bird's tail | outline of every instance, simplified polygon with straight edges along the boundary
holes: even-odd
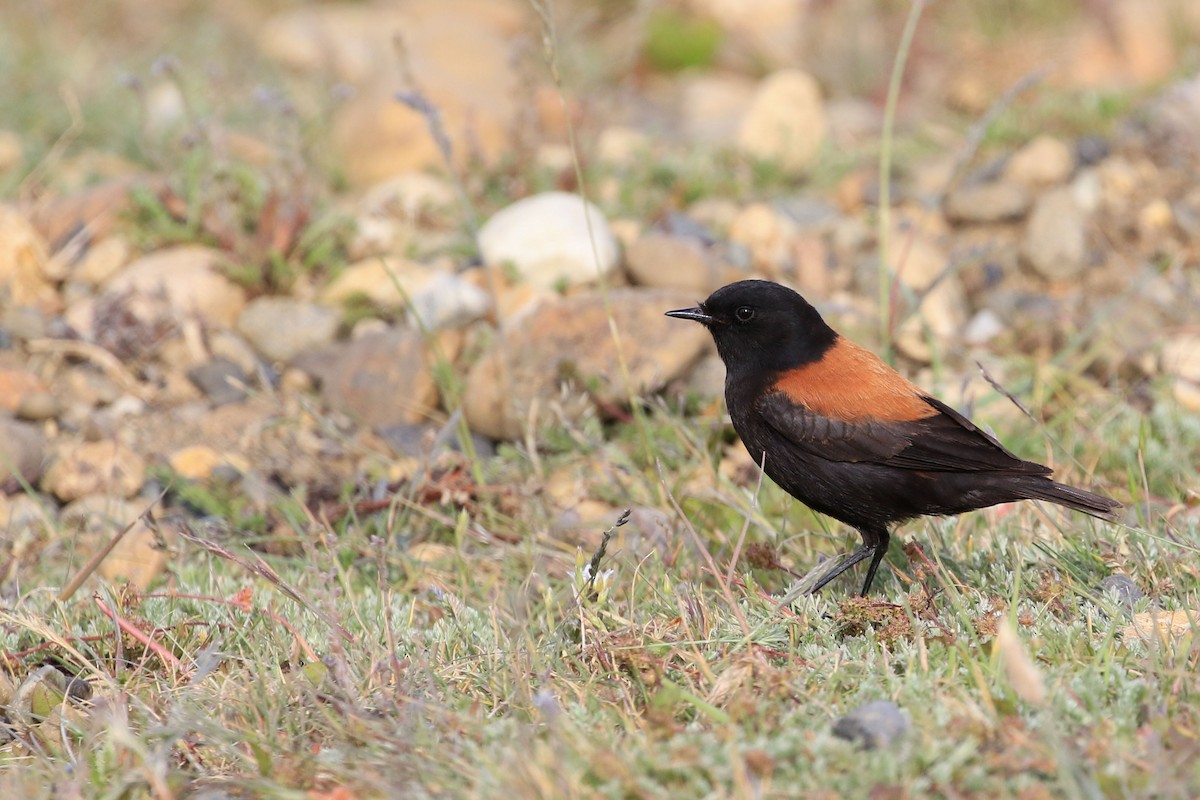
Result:
[[[1043,500],[1074,509],[1098,518],[1109,520],[1117,519],[1116,510],[1122,507],[1121,503],[1110,498],[1056,482],[1046,478],[1034,478],[1022,482],[1021,488],[1026,499]]]

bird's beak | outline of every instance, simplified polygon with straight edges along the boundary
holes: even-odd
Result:
[[[715,319],[698,306],[693,308],[674,310],[666,312],[666,316],[683,319],[693,320],[707,326],[711,325]]]

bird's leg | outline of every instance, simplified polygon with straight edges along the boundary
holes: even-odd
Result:
[[[886,527],[880,526],[861,531],[864,541],[864,549],[870,549],[872,553],[872,558],[868,568],[866,578],[860,595],[866,598],[868,594],[879,566],[886,554],[890,541],[890,534]]]
[[[814,585],[808,588],[805,594],[815,594],[847,570],[874,554],[874,548],[865,544],[853,552],[838,556],[835,563],[819,576]],[[823,568],[817,567],[815,571]]]

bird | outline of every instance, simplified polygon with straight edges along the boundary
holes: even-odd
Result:
[[[896,525],[918,517],[954,515],[1018,499],[1047,501],[1110,521],[1121,504],[1111,498],[1053,481],[1051,468],[1018,457],[959,412],[917,387],[873,353],[838,334],[800,294],[780,284],[763,280],[742,280],[718,289],[696,307],[667,311],[666,316],[698,322],[708,329],[726,369],[725,397],[732,424],[752,458],[774,482],[810,508],[857,529],[863,543],[813,585],[812,594],[855,565],[870,559],[861,595],[867,597]]]

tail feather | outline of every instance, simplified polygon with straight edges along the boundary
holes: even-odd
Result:
[[[1074,509],[1098,518],[1109,520],[1117,520],[1116,510],[1122,508],[1122,504],[1110,498],[1053,481],[1047,478],[1038,478],[1022,482],[1021,488],[1026,499],[1043,500]]]

